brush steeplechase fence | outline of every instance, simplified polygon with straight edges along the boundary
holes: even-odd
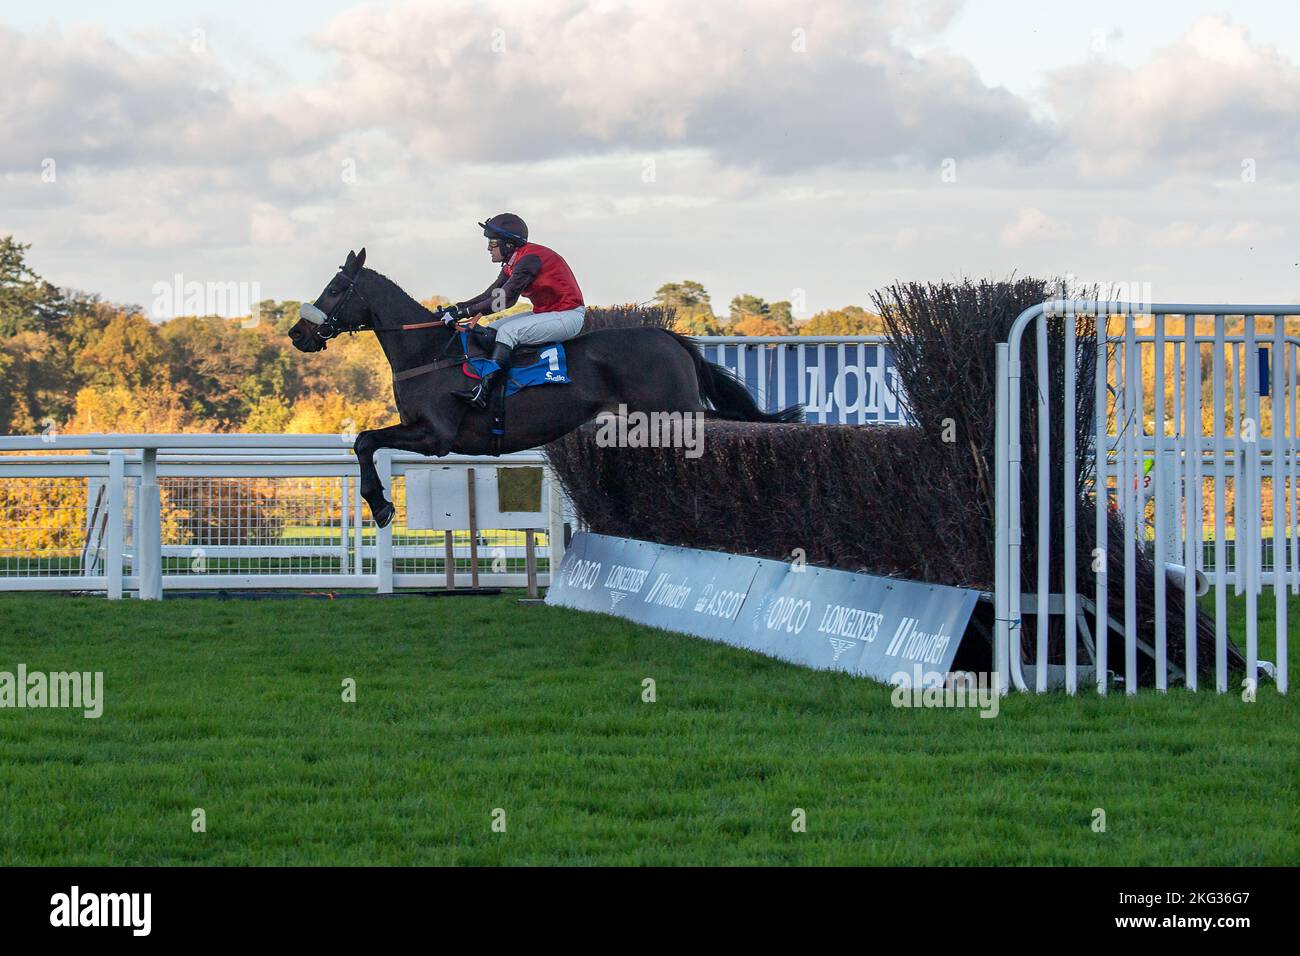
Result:
[[[1271,588],[1276,638],[1275,682],[1279,693],[1288,692],[1287,589],[1300,594],[1300,499],[1297,389],[1300,340],[1287,334],[1287,319],[1300,319],[1300,305],[1143,304],[1054,299],[1023,311],[997,350],[996,554],[996,668],[1002,688],[1044,691],[1061,665],[1048,665],[1051,619],[1058,616],[1064,642],[1063,681],[1071,694],[1080,684],[1080,641],[1098,692],[1105,694],[1115,672],[1129,694],[1136,692],[1142,667],[1154,667],[1154,686],[1164,691],[1172,678],[1197,689],[1206,618],[1193,599],[1180,601],[1182,613],[1170,621],[1169,598],[1194,580],[1193,592],[1213,588],[1214,687],[1229,691],[1228,589],[1245,598],[1245,680],[1252,690],[1259,683],[1259,599]],[[1028,401],[1020,394],[1027,332],[1033,330],[1034,380],[1063,388],[1063,401],[1049,410],[1048,388],[1038,387]],[[1035,516],[1035,590],[1022,592],[1022,517]],[[1022,440],[1036,441],[1036,485],[1022,494]],[[1028,679],[1016,639],[1032,614],[1035,638]],[[1049,368],[1049,336],[1063,336],[1064,357],[1059,369]],[[1150,621],[1139,621],[1143,586],[1151,589]],[[1111,633],[1121,642],[1122,666],[1112,666]],[[1024,406],[1036,417],[1036,432],[1021,429]],[[1051,418],[1058,413],[1061,441],[1053,448]],[[1075,412],[1090,397],[1091,417],[1083,421]],[[1230,318],[1243,326],[1243,334],[1226,334]],[[1092,520],[1079,520],[1080,501],[1088,505]],[[1158,571],[1140,579],[1144,558]],[[1087,382],[1077,374],[1086,363],[1095,373]],[[1212,537],[1206,542],[1207,509],[1212,510]],[[1156,385],[1145,395],[1144,369]],[[1077,337],[1084,318],[1093,334]]]

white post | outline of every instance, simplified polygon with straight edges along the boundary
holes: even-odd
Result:
[[[1203,521],[1198,492],[1200,479],[1200,435],[1202,430],[1201,405],[1200,349],[1195,337],[1197,315],[1190,313],[1184,316],[1185,357],[1184,362],[1184,457],[1183,510],[1184,514],[1183,563],[1185,569],[1184,598],[1184,679],[1187,690],[1197,691],[1197,617],[1195,576],[1200,562],[1199,548]]]
[[[345,475],[340,480],[340,543],[339,558],[340,562],[339,573],[345,575],[350,574],[349,551],[349,536],[350,526],[349,513],[352,503],[349,491],[349,477]]]
[[[352,501],[353,555],[353,573],[359,576],[364,575],[364,523],[364,504],[360,496],[359,488],[360,480],[359,476],[353,476],[351,481]]]
[[[107,595],[108,599],[120,599],[122,595],[124,536],[125,476],[125,453],[121,450],[112,450],[109,454],[108,503],[108,524],[106,537],[104,542]]]
[[[376,573],[378,581],[377,593],[393,593],[393,565],[392,534],[396,513],[389,524],[382,529],[377,529],[376,540]],[[390,501],[393,499],[392,452],[388,449],[382,449],[375,455],[375,463],[381,483]]]
[[[1227,692],[1227,670],[1226,543],[1225,505],[1226,497],[1226,399],[1225,315],[1215,314],[1213,371],[1214,383],[1214,521],[1216,652],[1216,690],[1221,693]]]
[[[1010,574],[1008,551],[1010,546],[1009,471],[1009,387],[1009,344],[997,343],[996,350],[995,461],[995,631],[993,667],[995,687],[999,695],[1006,695],[1010,687]]]
[[[1276,664],[1276,686],[1279,693],[1286,694],[1288,689],[1288,639],[1286,589],[1286,537],[1284,503],[1286,492],[1283,468],[1286,449],[1286,406],[1290,390],[1289,367],[1284,358],[1284,317],[1276,314],[1273,318],[1273,339],[1270,358],[1272,364],[1270,377],[1272,422],[1271,431],[1273,452],[1271,484],[1273,531],[1273,588],[1275,604]]]
[[[1245,420],[1249,420],[1254,431],[1253,441],[1241,443],[1244,450],[1244,488],[1240,484],[1235,487],[1235,499],[1238,503],[1236,534],[1238,575],[1245,574],[1247,667],[1245,672],[1253,688],[1258,688],[1258,628],[1257,605],[1259,590],[1261,533],[1260,522],[1262,491],[1262,478],[1259,458],[1260,434],[1258,363],[1259,354],[1256,342],[1255,314],[1247,313],[1245,317],[1244,384]]]
[[[1049,576],[1051,519],[1050,444],[1050,424],[1048,349],[1048,317],[1045,312],[1038,320],[1036,365],[1037,369],[1037,471],[1038,477],[1037,496],[1037,550],[1036,692],[1041,694],[1047,690],[1048,646],[1048,632],[1050,620],[1050,583]]]
[[[141,479],[139,489],[139,519],[136,530],[136,552],[138,560],[137,572],[139,576],[138,597],[143,600],[159,600],[163,598],[162,581],[161,506],[160,491],[157,479],[157,447],[141,448]]]
[[[548,502],[548,588],[556,581],[559,568],[565,554],[564,533],[564,497],[561,485],[553,471],[549,467],[544,470]]]
[[[1109,507],[1108,474],[1109,441],[1108,436],[1108,336],[1109,314],[1099,308],[1096,315],[1096,343],[1097,351],[1095,390],[1095,437],[1094,452],[1095,474],[1095,556],[1100,555],[1099,570],[1096,574],[1095,621],[1095,664],[1098,694],[1106,695],[1108,687],[1108,643],[1109,639],[1108,578],[1108,511]],[[1116,401],[1118,407],[1121,398],[1117,392]]]
[[[1131,312],[1124,312],[1123,350],[1124,415],[1116,418],[1123,431],[1122,475],[1123,483],[1119,497],[1124,503],[1124,607],[1125,695],[1137,694],[1137,653],[1136,592],[1137,524],[1139,519],[1140,495],[1141,455],[1136,432],[1143,427],[1143,410],[1137,399],[1137,380],[1140,376],[1140,366]]]
[[[1063,406],[1063,504],[1064,618],[1066,681],[1067,694],[1077,694],[1077,567],[1076,480],[1076,376],[1077,370],[1076,347],[1076,314],[1072,305],[1065,310],[1065,365],[1064,372],[1065,390]]]
[[[1153,384],[1154,413],[1153,428],[1153,470],[1151,494],[1154,499],[1154,547],[1153,562],[1156,569],[1153,579],[1155,613],[1156,689],[1167,692],[1167,663],[1166,580],[1162,570],[1171,555],[1177,554],[1177,523],[1174,508],[1174,473],[1177,461],[1176,449],[1165,449],[1166,404],[1165,359],[1165,314],[1157,312],[1153,316],[1154,323]]]

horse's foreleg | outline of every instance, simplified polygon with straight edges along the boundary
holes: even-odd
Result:
[[[390,429],[362,430],[354,441],[354,451],[358,459],[360,474],[359,494],[366,502],[377,525],[382,528],[388,524],[393,515],[393,505],[385,498],[383,485],[374,464],[374,456],[377,451],[387,446],[381,436]]]
[[[361,476],[360,495],[367,503],[377,527],[383,528],[391,522],[395,512],[393,505],[387,498],[373,460],[375,452],[383,448],[411,451],[425,455],[445,455],[449,449],[449,442],[426,427],[418,426],[397,425],[384,428],[364,431],[357,435],[353,446],[359,460]]]

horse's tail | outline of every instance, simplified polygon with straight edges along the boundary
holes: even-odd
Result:
[[[700,352],[698,345],[692,338],[669,330],[664,330],[689,352],[695,365],[701,396],[712,405],[719,418],[737,421],[775,423],[803,422],[804,418],[803,404],[796,404],[774,413],[765,412],[754,401],[745,385],[734,373],[720,365],[707,361]]]

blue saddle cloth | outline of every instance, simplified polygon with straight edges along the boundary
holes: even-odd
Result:
[[[547,384],[568,384],[566,353],[563,344],[557,342],[528,348],[538,348],[538,360],[528,365],[509,367],[505,393],[507,397],[524,388]],[[496,364],[486,357],[471,357],[467,363],[476,375],[480,376],[495,369]]]

